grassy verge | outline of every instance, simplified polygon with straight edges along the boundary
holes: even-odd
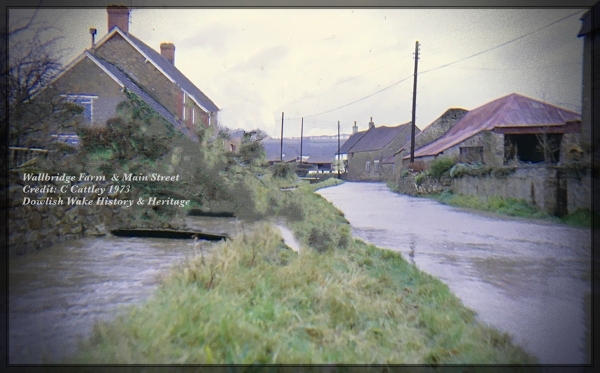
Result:
[[[484,200],[476,196],[471,196],[456,194],[447,191],[442,193],[428,195],[423,197],[434,199],[441,203],[458,207],[462,207],[491,212],[509,216],[536,219],[542,219],[559,223],[564,223],[571,226],[587,228],[592,227],[592,223],[593,213],[589,210],[581,209],[561,218],[552,216],[523,200],[511,198],[507,198],[492,196]],[[594,227],[600,227],[600,217],[596,214],[594,218]]]
[[[80,351],[68,363],[175,363],[234,363],[241,364],[264,363],[379,363],[414,364],[477,363],[506,364],[535,363],[534,359],[512,343],[509,336],[478,324],[472,311],[464,307],[441,281],[422,272],[402,258],[400,254],[379,248],[351,238],[349,228],[342,214],[316,193],[315,189],[335,182],[327,180],[325,184],[303,185],[286,196],[285,207],[292,201],[302,210],[302,218],[288,223],[305,247],[313,248],[297,254],[285,247],[275,230],[266,222],[253,232],[223,243],[207,258],[195,257],[173,270],[150,300],[143,305],[129,308],[126,314],[111,322],[97,324],[92,338],[83,343]]]

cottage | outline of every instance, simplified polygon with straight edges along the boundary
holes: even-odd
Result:
[[[369,128],[365,131],[358,132],[355,124],[352,135],[344,144],[340,149],[340,154],[347,154],[348,169],[347,179],[353,181],[382,181],[387,179],[390,175],[385,174],[389,172],[389,168],[381,168],[381,163],[396,152],[403,145],[410,141],[411,133],[411,129],[410,122],[400,125],[392,127],[381,126],[377,128],[371,118],[369,124]],[[417,127],[416,131],[420,131]]]
[[[414,149],[416,150],[440,138],[454,126],[468,111],[460,108],[450,108],[443,113],[443,114],[415,135],[415,145]],[[403,165],[403,159],[406,155],[410,156],[410,150],[411,146],[410,141],[398,150],[390,157],[383,162],[394,174],[396,180]]]
[[[302,162],[313,167],[309,170],[322,173],[325,172],[330,172],[334,170],[332,166],[333,162],[333,157],[329,156],[310,156]]]
[[[540,162],[562,162],[570,154],[566,147],[571,147],[578,142],[578,137],[581,130],[580,114],[518,94],[514,93],[489,102],[467,113],[447,132],[437,140],[415,151],[415,160],[428,162],[440,155],[454,157],[461,162],[479,162],[496,166],[516,161],[533,163]],[[411,155],[403,156],[403,164],[408,164]]]
[[[117,107],[119,103],[128,99],[132,94],[152,108],[176,129],[197,142],[196,131],[202,127],[212,130],[211,134],[218,133],[218,107],[182,73],[175,66],[175,46],[171,43],[161,43],[159,53],[129,32],[129,8],[122,6],[109,6],[107,10],[108,20],[108,34],[97,42],[94,41],[95,29],[91,29],[92,39],[91,48],[85,51],[72,61],[52,83],[50,87],[67,99],[84,107],[84,116],[89,125],[101,126],[117,113]]]

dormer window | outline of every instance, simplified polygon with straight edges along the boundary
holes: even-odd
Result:
[[[93,123],[93,101],[99,97],[95,95],[70,94],[67,95],[63,95],[68,102],[71,102],[81,106],[84,108],[83,115],[86,120],[90,123]]]

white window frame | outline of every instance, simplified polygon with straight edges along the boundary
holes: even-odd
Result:
[[[195,109],[196,108],[192,107],[192,124],[195,124],[196,122],[195,113]]]
[[[379,160],[374,160],[374,171],[377,172],[381,169],[380,168]]]
[[[60,96],[64,98],[68,101],[71,102],[75,102],[76,99],[82,99],[89,100],[89,102],[87,101],[83,101],[82,104],[90,104],[90,123],[94,123],[94,100],[99,98],[98,97],[97,95],[75,94],[63,94]]]

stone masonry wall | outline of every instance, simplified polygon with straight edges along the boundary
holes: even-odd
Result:
[[[52,246],[57,243],[88,236],[100,236],[108,234],[111,230],[121,226],[127,219],[127,213],[124,207],[118,206],[103,206],[41,205],[23,205],[24,197],[43,200],[47,197],[56,198],[58,194],[42,193],[44,194],[24,193],[23,189],[25,185],[41,187],[45,185],[53,185],[59,187],[63,185],[77,185],[81,187],[94,184],[100,187],[108,187],[109,183],[98,183],[82,182],[74,184],[54,183],[45,183],[25,182],[13,173],[10,177],[8,213],[9,245],[9,255],[21,255]],[[92,194],[73,194],[68,192],[59,194],[64,199],[68,197],[81,197],[85,196],[89,199],[96,199]]]
[[[81,94],[96,95],[99,97],[93,101],[93,120],[94,124],[103,124],[110,118],[116,114],[116,108],[119,103],[128,99],[126,95],[121,91],[121,87],[100,68],[87,58],[84,58],[61,76],[53,84],[54,88],[62,94]]]
[[[122,67],[126,71],[137,81],[145,87],[148,93],[152,95],[172,113],[176,114],[180,118],[182,114],[181,108],[183,101],[180,89],[157,69],[152,63],[145,61],[145,58],[132,46],[117,33],[114,36],[95,49],[95,53],[110,62]]]
[[[444,177],[438,179],[431,177],[424,177],[418,186],[415,181],[415,173],[399,177],[398,182],[399,191],[404,194],[413,195],[423,195],[442,192],[449,189],[455,194],[477,196],[483,201],[492,196],[521,199],[552,215],[556,213],[559,202],[566,204],[566,209],[565,213],[570,214],[579,209],[591,209],[591,176],[589,172],[577,173],[561,171],[556,167],[532,166],[518,168],[514,172],[504,176],[491,175],[479,176],[464,176],[456,178]],[[566,188],[565,197],[560,197],[559,188]],[[567,200],[559,201],[559,197]]]

